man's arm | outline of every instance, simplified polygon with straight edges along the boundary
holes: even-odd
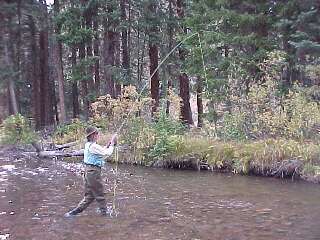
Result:
[[[108,156],[112,155],[114,148],[113,144],[112,146],[111,144],[108,148],[107,146],[104,147],[95,143],[93,144],[92,144],[89,150],[92,154],[96,154],[104,156]]]

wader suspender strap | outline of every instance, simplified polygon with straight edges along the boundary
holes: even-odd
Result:
[[[91,142],[91,143],[88,148],[88,153],[90,150],[90,148],[94,142]]]

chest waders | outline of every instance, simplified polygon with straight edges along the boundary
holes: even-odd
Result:
[[[85,160],[84,158],[85,172],[83,177],[84,183],[84,195],[83,199],[79,202],[78,206],[69,212],[64,215],[67,217],[77,215],[87,208],[95,199],[98,204],[100,213],[103,215],[107,214],[105,194],[104,191],[104,187],[102,183],[101,174],[101,166],[95,165],[90,163],[99,163],[101,157],[95,154],[90,153],[89,148],[90,150],[91,143],[86,150],[85,148]]]

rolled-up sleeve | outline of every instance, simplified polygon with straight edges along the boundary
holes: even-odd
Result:
[[[104,156],[108,156],[112,155],[114,148],[113,146],[105,147],[102,146],[95,143],[90,147],[90,151],[92,154],[96,154]]]

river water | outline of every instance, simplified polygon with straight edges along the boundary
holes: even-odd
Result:
[[[0,239],[30,240],[55,239],[53,240],[68,239],[86,240],[115,239],[135,240],[140,239],[188,239],[261,240],[278,239],[283,240],[320,239],[320,206],[320,189],[318,185],[279,179],[247,177],[206,172],[163,170],[129,166],[119,166],[116,175],[109,165],[104,173],[110,215],[102,218],[96,211],[97,206],[94,202],[86,211],[73,218],[63,218],[64,213],[74,207],[82,197],[81,164],[71,164],[60,161],[27,159],[18,159],[13,156],[0,156]],[[115,185],[117,190],[113,196]]]

